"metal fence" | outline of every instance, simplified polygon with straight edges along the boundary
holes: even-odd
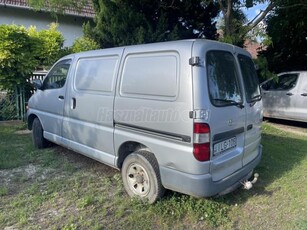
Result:
[[[31,85],[30,83],[35,79],[40,79],[42,80],[45,75],[45,73],[34,73],[27,81],[25,85],[20,86],[16,86],[14,90],[10,91],[0,91],[0,121],[9,120],[25,120],[26,116],[26,109],[27,103],[30,97],[35,91]]]

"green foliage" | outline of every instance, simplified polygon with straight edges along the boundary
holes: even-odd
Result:
[[[268,62],[266,58],[261,56],[260,56],[253,62],[255,62],[258,68],[257,71],[260,83],[266,80],[275,76],[277,75],[268,70]]]
[[[33,58],[33,53],[35,53],[35,41],[29,36],[28,32],[25,27],[14,25],[0,25],[0,87],[6,89],[13,89],[15,85],[25,84],[26,80],[28,76],[35,68],[38,64],[38,60]]]
[[[74,53],[85,51],[99,49],[99,45],[92,39],[87,37],[82,37],[77,39],[76,39],[73,44],[71,48],[71,51]]]
[[[38,32],[35,27],[31,27],[27,30],[24,26],[10,25],[0,25],[0,88],[1,88],[13,91],[17,85],[26,85],[26,80],[38,66],[49,66],[63,55],[62,48],[64,40],[60,32],[57,31],[57,24],[51,24],[49,30],[42,30]]]
[[[17,113],[15,103],[15,97],[10,93],[3,97],[5,98],[0,99],[0,121],[7,120],[11,120],[16,119],[16,115]]]
[[[290,1],[286,0],[280,0],[278,6],[274,12],[267,20],[267,32],[271,42],[266,51],[262,52],[262,55],[267,58],[270,70],[279,73],[279,72],[295,70],[307,70],[307,57],[306,53],[307,47],[307,24],[306,3],[304,6],[301,0],[294,0]]]
[[[47,0],[49,1],[41,0],[27,0],[28,4],[36,10],[47,9],[55,13],[64,13],[66,8],[72,8],[77,11],[80,11],[87,3],[88,5],[88,0],[77,0],[79,1],[71,0]]]
[[[28,31],[30,36],[35,42],[35,50],[33,55],[35,59],[39,61],[39,66],[47,67],[54,63],[54,62],[62,56],[62,49],[64,41],[64,39],[61,33],[57,30],[58,26],[59,25],[55,23],[51,23],[48,29],[38,31],[37,32],[36,27],[31,26]]]
[[[248,31],[248,27],[244,26],[243,25],[247,23],[247,19],[241,9],[242,5],[241,1],[232,1],[232,6],[227,12],[225,11],[228,7],[229,1],[225,1],[224,3],[219,6],[223,14],[223,23],[221,27],[220,28],[223,32],[223,37],[222,35],[219,39],[220,41],[236,45],[242,47],[243,47],[244,41],[245,36],[241,36],[244,34]]]
[[[0,197],[3,196],[7,195],[9,191],[8,192],[8,188],[4,186],[0,186]]]
[[[153,1],[145,0],[135,0],[129,1],[116,0],[112,1],[104,0],[93,0],[94,6],[96,13],[95,24],[93,28],[90,28],[89,24],[85,26],[84,31],[87,36],[91,37],[103,47],[108,47],[143,43],[163,41],[190,38],[202,37],[212,39],[216,39],[216,29],[213,20],[218,14],[218,10],[217,5],[209,1],[194,0],[190,1],[183,1],[177,0],[173,1],[165,0],[162,1],[158,0]]]

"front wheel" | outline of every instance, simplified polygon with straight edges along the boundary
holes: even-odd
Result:
[[[132,197],[137,197],[147,201],[151,204],[155,202],[163,196],[165,190],[162,185],[160,175],[158,163],[153,154],[149,152],[145,151],[137,151],[127,156],[123,163],[122,172],[122,177],[125,188],[128,194]]]
[[[33,121],[32,128],[32,139],[33,143],[36,148],[41,149],[47,147],[48,143],[48,142],[43,136],[43,128],[39,119],[37,118],[36,117]]]

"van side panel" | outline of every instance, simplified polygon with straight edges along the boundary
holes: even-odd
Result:
[[[115,101],[114,117],[115,127],[114,143],[116,153],[121,145],[128,141],[140,143],[147,147],[156,157],[159,163],[160,167],[166,167],[174,170],[192,173],[199,173],[208,172],[208,167],[199,167],[197,162],[193,156],[193,145],[191,141],[193,134],[193,119],[190,119],[189,114],[193,109],[191,67],[189,64],[189,59],[191,55],[191,48],[193,41],[183,41],[179,42],[166,44],[162,43],[133,47],[128,47],[125,49]]]
[[[65,102],[63,129],[63,140],[70,148],[83,153],[90,157],[113,166],[114,160],[113,135],[114,128],[113,125],[113,107],[115,90],[116,78],[123,48],[119,48],[90,53],[76,58],[75,66],[74,67],[75,71],[72,77]]]

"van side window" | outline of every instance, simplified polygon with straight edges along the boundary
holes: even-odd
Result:
[[[262,88],[265,90],[289,90],[295,87],[298,78],[298,74],[284,74],[272,79],[266,83],[262,85]]]
[[[164,52],[166,53],[148,54],[135,54],[127,56],[125,60],[122,74],[120,94],[123,96],[138,98],[156,99],[167,100],[172,100],[176,97],[178,88],[178,76],[179,70],[178,57],[177,53],[173,52]]]
[[[65,84],[69,69],[71,61],[70,59],[66,60],[63,60],[56,64],[48,74],[44,80],[43,84],[43,88],[44,90],[49,89],[55,89],[62,88],[64,85]]]
[[[117,56],[107,56],[101,57],[82,58],[78,61],[76,70],[75,81],[75,88],[80,91],[85,91],[92,92],[90,91],[101,92],[111,92],[113,88],[115,76],[116,71],[119,57]]]
[[[206,58],[207,71],[209,92],[211,101],[213,105],[218,106],[227,106],[232,105],[236,103],[242,103],[242,98],[240,90],[240,86],[239,82],[238,73],[234,56],[230,53],[225,51],[208,51]]]

